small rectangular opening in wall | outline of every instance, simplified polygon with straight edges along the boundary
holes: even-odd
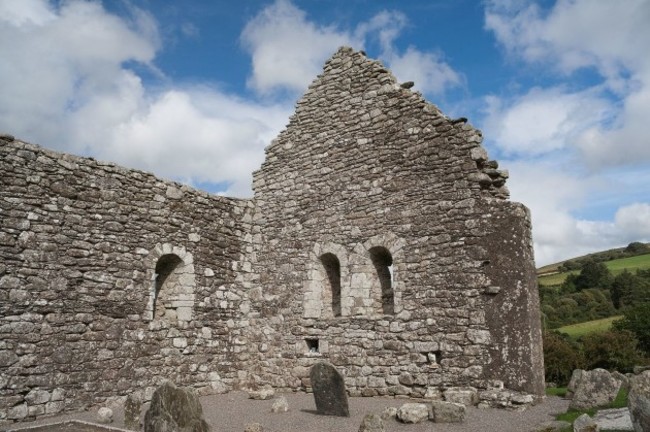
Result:
[[[433,351],[426,354],[428,362],[431,368],[432,367],[438,367],[439,364],[442,359],[441,352],[441,351],[437,350],[439,351]]]
[[[305,340],[308,352],[311,353],[319,353],[319,339],[315,338],[306,338]]]

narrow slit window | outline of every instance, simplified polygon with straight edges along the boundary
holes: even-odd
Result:
[[[156,265],[155,272],[155,293],[153,317],[158,318],[177,319],[176,312],[170,300],[179,289],[178,275],[176,271],[183,261],[177,255],[171,254],[161,256]]]
[[[337,317],[341,316],[341,268],[339,260],[333,253],[326,253],[321,256],[320,260],[325,270],[329,284],[331,295],[331,307],[333,316]]]
[[[385,314],[394,314],[395,306],[394,300],[393,277],[393,261],[392,256],[386,248],[378,246],[379,247],[374,247],[369,250],[371,259],[378,276],[381,289],[381,298],[382,312]]]

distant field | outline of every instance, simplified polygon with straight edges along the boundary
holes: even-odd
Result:
[[[614,275],[620,274],[626,269],[632,273],[638,269],[650,269],[650,254],[646,254],[633,257],[620,259],[604,262],[604,263]],[[578,274],[580,271],[572,271],[574,272],[559,273],[542,276],[538,278],[539,285],[546,286],[559,285],[563,283],[567,276],[572,273]]]
[[[576,339],[587,334],[604,332],[610,329],[613,321],[620,319],[623,316],[615,316],[602,319],[580,323],[561,327],[556,330],[562,333],[566,333],[572,338]]]

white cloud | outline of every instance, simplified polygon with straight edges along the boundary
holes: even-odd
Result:
[[[574,143],[593,170],[613,165],[644,162],[650,164],[650,149],[645,124],[650,116],[650,57],[645,54],[650,43],[650,28],[647,24],[650,17],[650,0],[628,0],[625,5],[605,0],[560,0],[546,13],[536,4],[528,2],[490,1],[486,10],[486,28],[493,31],[499,41],[509,53],[539,67],[549,67],[567,75],[580,69],[589,68],[596,70],[602,78],[601,82],[590,89],[574,94],[585,96],[580,100],[576,100],[588,113],[593,110],[594,98],[602,106],[610,98],[608,111],[613,114],[593,120],[578,119],[584,133],[581,137],[572,136]],[[606,94],[606,90],[616,95],[621,100],[613,100]]]
[[[534,68],[556,73],[557,79],[571,82],[573,86],[555,84],[503,99],[492,97],[487,100],[486,134],[505,155],[528,158],[529,162],[506,162],[513,173],[510,185],[514,198],[531,206],[538,265],[601,249],[649,239],[646,198],[648,189],[647,176],[637,176],[636,182],[621,181],[620,171],[643,171],[643,167],[650,168],[650,142],[647,137],[646,124],[650,114],[650,59],[645,53],[650,45],[650,28],[647,23],[650,12],[650,0],[631,0],[623,5],[605,0],[559,0],[546,11],[539,4],[524,0],[492,0],[486,6],[485,23],[512,58],[522,60]],[[610,220],[593,220],[574,216],[586,208],[598,208],[593,202],[619,210]],[[599,81],[581,82],[576,72],[587,69],[595,73]],[[641,196],[641,201],[631,205],[628,199]]]
[[[264,9],[245,26],[241,36],[245,48],[251,53],[253,71],[248,83],[253,89],[262,94],[268,94],[279,88],[286,88],[294,92],[303,92],[310,82],[321,72],[323,62],[342,45],[358,45],[358,41],[348,33],[331,26],[319,26],[308,20],[305,12],[295,6],[287,0],[279,0]]]
[[[635,203],[620,207],[613,220],[590,220],[583,218],[576,218],[572,213],[587,206],[590,201],[600,196],[614,196],[622,185],[609,186],[598,176],[583,177],[562,170],[557,160],[541,162],[509,162],[510,179],[509,183],[512,199],[523,203],[531,209],[536,263],[540,266],[612,247],[624,246],[634,241],[650,241],[650,203]]]
[[[160,44],[156,24],[146,12],[132,8],[131,20],[110,14],[97,2],[69,1],[56,8],[46,1],[31,0],[0,3],[0,55],[13,61],[0,63],[0,100],[13,102],[0,105],[0,129],[28,140],[71,153],[84,154],[138,168],[152,171],[161,176],[197,183],[225,184],[225,194],[243,196],[251,194],[251,174],[264,158],[263,149],[284,125],[289,113],[288,107],[246,101],[211,88],[169,88],[153,91],[145,87],[140,77],[125,66],[125,62],[133,61],[146,65],[154,71],[153,61]]]
[[[101,151],[101,155],[116,157],[119,162],[153,171],[163,176],[188,179],[192,182],[228,183],[226,194],[237,196],[250,196],[252,171],[260,167],[264,157],[264,148],[281,129],[289,114],[284,108],[277,106],[260,106],[225,95],[216,91],[202,88],[186,91],[172,90],[163,94],[142,111],[117,127],[112,135],[107,147]]]
[[[0,105],[0,127],[25,137],[75,152],[83,151],[87,144],[69,141],[69,135],[77,114],[94,101],[117,94],[127,95],[139,85],[139,79],[131,72],[120,65],[131,60],[147,64],[152,60],[156,52],[157,40],[150,30],[142,31],[136,26],[147,21],[141,15],[137,21],[128,22],[106,13],[99,4],[79,1],[65,2],[57,11],[44,1],[23,2],[19,8],[11,9],[12,3],[2,5],[15,13],[6,13],[4,21],[0,21],[0,51],[3,57],[12,60],[0,63],[0,74],[3,84],[0,88],[0,100],[12,102]]]
[[[246,25],[241,37],[245,47],[251,53],[253,70],[247,84],[260,94],[267,95],[282,89],[295,93],[303,92],[312,80],[321,72],[324,61],[341,46],[345,45],[362,50],[369,40],[377,39],[381,50],[378,57],[388,65],[397,78],[403,81],[414,81],[416,89],[426,93],[440,94],[450,87],[461,85],[460,75],[443,61],[440,54],[422,51],[410,45],[402,54],[394,45],[408,21],[405,15],[396,11],[384,11],[359,24],[352,30],[341,29],[333,25],[319,25],[309,20],[304,12],[287,0],[278,0],[264,9]]]
[[[503,100],[494,96],[487,97],[487,115],[484,121],[485,134],[503,151],[509,155],[540,155],[568,147],[584,132],[610,117],[612,110],[609,103],[593,91],[570,93],[558,87],[545,89],[533,88],[525,94],[509,100]]]
[[[650,239],[650,204],[646,203],[636,203],[620,208],[615,215],[615,220],[616,224],[625,234],[630,241],[638,241],[638,239],[642,239],[646,240]]]

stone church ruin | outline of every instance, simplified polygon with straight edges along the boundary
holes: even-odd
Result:
[[[507,176],[481,147],[482,135],[463,119],[449,119],[407,84],[400,85],[382,64],[348,48],[339,49],[299,101],[286,129],[266,148],[266,160],[254,175],[252,200],[217,196],[109,163],[54,152],[4,135],[0,144],[0,421],[15,421],[84,408],[133,393],[147,401],[165,378],[207,394],[255,385],[297,390],[309,388],[309,367],[324,359],[338,368],[351,396],[401,395],[434,397],[450,387],[505,388],[541,396],[544,387],[540,322],[529,213],[523,205],[508,201]]]

